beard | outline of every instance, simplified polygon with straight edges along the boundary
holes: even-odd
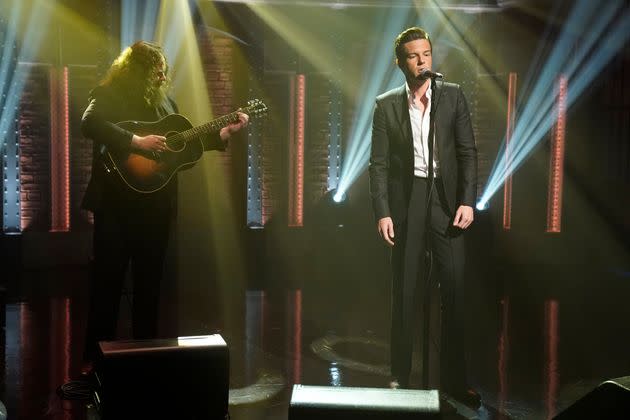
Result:
[[[147,104],[153,107],[156,107],[161,104],[167,99],[167,95],[168,87],[166,83],[160,84],[155,84],[147,86],[144,93],[144,98]]]

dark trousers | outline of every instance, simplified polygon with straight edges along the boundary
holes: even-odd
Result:
[[[400,226],[395,226],[395,245],[392,251],[393,282],[392,297],[391,358],[392,376],[397,377],[403,386],[408,384],[411,367],[414,332],[420,327],[415,320],[417,305],[423,305],[425,296],[430,290],[431,282],[439,281],[441,304],[440,387],[444,392],[459,392],[467,388],[464,346],[464,288],[464,270],[465,256],[464,241],[461,230],[452,226],[453,220],[448,210],[441,181],[437,179],[431,195],[430,204],[430,244],[432,252],[432,267],[429,278],[427,274],[426,243],[427,193],[428,183],[427,179],[415,177],[410,200],[407,220]]]
[[[134,339],[156,338],[158,331],[158,325],[160,294],[164,263],[169,234],[171,217],[168,212],[157,207],[142,210],[131,207],[95,212],[94,217],[93,259],[90,293],[90,299],[84,358],[88,360],[94,360],[98,354],[98,341],[115,339],[118,321],[119,305],[128,267],[130,262],[133,283],[132,327]]]

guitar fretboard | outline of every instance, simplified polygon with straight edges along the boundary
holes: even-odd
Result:
[[[224,127],[239,120],[238,113],[239,111],[235,111],[200,126],[194,127],[171,136],[167,140],[168,145],[172,146],[181,142],[187,143],[187,142],[198,139],[201,136],[218,131]],[[241,111],[247,113],[247,108]]]

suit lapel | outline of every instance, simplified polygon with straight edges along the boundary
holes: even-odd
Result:
[[[440,128],[438,126],[437,122],[443,119],[439,117],[443,110],[447,108],[439,105],[442,99],[442,82],[436,82],[434,91],[432,93],[432,107],[436,105],[435,111],[433,133],[435,141],[435,144],[438,150],[438,155],[442,149],[443,151],[442,137]]]
[[[402,139],[407,141],[412,142],[412,136],[410,119],[409,112],[409,106],[406,91],[405,85],[403,85],[397,93],[397,100],[393,102],[394,108],[394,112],[398,123],[401,128],[401,135]]]

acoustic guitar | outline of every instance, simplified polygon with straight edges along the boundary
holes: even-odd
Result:
[[[267,110],[266,105],[258,99],[248,100],[248,105],[200,126],[194,127],[187,118],[179,114],[171,114],[155,122],[129,121],[118,122],[116,125],[139,136],[154,135],[160,135],[166,137],[166,150],[161,152],[148,152],[140,150],[127,150],[120,152],[109,151],[105,146],[101,151],[106,172],[115,176],[134,191],[148,194],[158,191],[164,187],[178,171],[191,168],[201,159],[204,150],[201,138],[210,133],[216,132],[230,124],[238,121],[238,111],[249,115],[250,119],[264,115]]]

